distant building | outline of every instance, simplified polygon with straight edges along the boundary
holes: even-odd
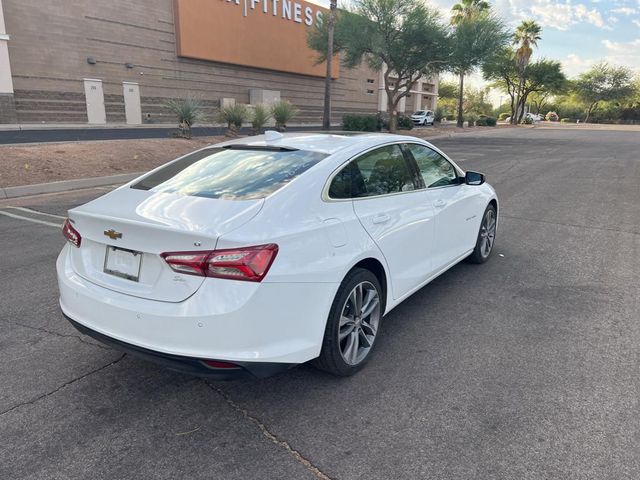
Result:
[[[44,2],[40,0],[0,0],[0,123],[77,123],[106,124],[175,123],[164,105],[168,99],[192,95],[200,98],[206,110],[208,123],[213,122],[215,109],[227,103],[268,103],[278,99],[288,99],[301,110],[296,122],[319,126],[322,116],[325,66],[315,64],[315,55],[306,45],[307,31],[327,12],[322,7],[300,0],[140,0],[133,2],[86,0],[79,2]],[[380,74],[364,66],[353,69],[342,68],[336,59],[333,93],[333,122],[338,124],[345,113],[373,113],[387,106]],[[437,79],[417,84],[400,106],[400,111],[436,107]]]

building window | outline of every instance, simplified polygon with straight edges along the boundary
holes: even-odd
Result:
[[[372,95],[374,94],[374,90],[368,89],[367,92],[367,94]]]
[[[373,79],[367,79],[367,83],[371,84],[375,83],[375,80]]]

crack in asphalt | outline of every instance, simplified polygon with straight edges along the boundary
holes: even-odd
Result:
[[[247,420],[258,428],[262,434],[278,447],[282,448],[293,457],[298,462],[306,468],[317,478],[323,480],[333,480],[328,475],[321,470],[308,459],[302,455],[299,451],[294,449],[287,441],[280,438],[269,430],[257,417],[253,415],[247,410],[236,403],[226,392],[203,379],[204,384],[220,395],[226,402],[230,406]]]
[[[74,335],[64,334],[48,330],[44,328],[40,327],[36,327],[19,323],[20,322],[14,322],[2,321],[8,325],[13,325],[21,327],[28,329],[39,331],[50,335],[59,337],[64,338],[71,338],[76,339],[81,342],[85,344],[106,350],[114,350],[106,346],[86,341],[86,340],[78,335]]]
[[[506,218],[547,224],[570,227],[586,229],[593,230],[606,231],[620,233],[624,233],[634,235],[640,235],[640,232],[613,228],[602,227],[582,225],[576,224],[557,222],[549,221],[545,220],[533,219],[515,216],[500,214],[500,218]]]
[[[0,417],[1,417],[23,406],[32,405],[47,397],[53,395],[64,388],[74,383],[90,376],[118,363],[126,357],[126,352],[117,359],[109,363],[84,374],[66,382],[60,386],[51,391],[41,395],[31,400],[17,404],[4,411],[0,412]]]

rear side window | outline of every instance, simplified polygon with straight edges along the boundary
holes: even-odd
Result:
[[[237,200],[261,199],[279,189],[324,159],[327,155],[322,153],[298,150],[288,151],[253,148],[235,148],[230,149],[218,148],[199,151],[185,157],[144,178],[130,188],[159,192],[172,193],[210,198]]]
[[[329,189],[329,197],[335,199],[354,198],[376,196],[415,190],[414,180],[402,151],[398,145],[390,145],[368,152],[345,166],[333,179]]]

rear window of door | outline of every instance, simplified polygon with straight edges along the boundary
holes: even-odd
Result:
[[[407,148],[415,160],[424,183],[427,188],[433,188],[454,185],[458,185],[460,181],[457,171],[449,161],[437,152],[425,146],[416,144],[408,144]]]
[[[290,151],[267,149],[234,147],[234,148],[215,148],[198,151],[164,167],[130,187],[136,189],[222,199],[239,200],[261,199],[284,186],[315,165],[328,155],[322,153],[298,150]]]
[[[329,190],[329,197],[335,199],[370,197],[416,190],[412,173],[399,145],[389,145],[366,153],[351,162],[340,171],[332,180]]]

